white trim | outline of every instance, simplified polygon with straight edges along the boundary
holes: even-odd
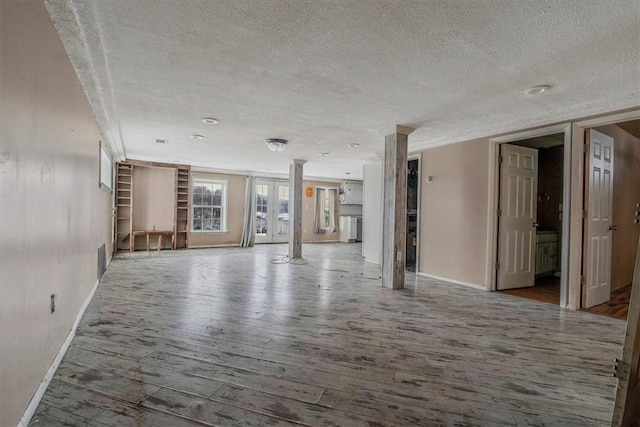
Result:
[[[54,375],[58,367],[71,344],[80,321],[85,311],[92,299],[100,282],[101,281],[97,280],[89,294],[80,308],[72,327],[67,337],[48,370],[40,385],[32,398],[23,415],[17,427],[27,427],[29,424],[42,398]]]
[[[240,243],[232,243],[234,244],[230,244],[210,245],[191,245],[190,244],[189,249],[198,249],[217,248],[238,247],[240,247]]]
[[[496,291],[496,274],[495,266],[497,259],[498,219],[496,214],[499,204],[499,168],[498,157],[499,153],[498,146],[503,143],[513,142],[531,138],[559,133],[564,133],[565,154],[563,180],[563,217],[570,220],[563,221],[561,256],[561,299],[560,306],[566,308],[568,304],[569,283],[568,279],[569,261],[569,231],[571,227],[571,221],[566,214],[570,208],[569,202],[571,198],[572,190],[569,171],[572,157],[567,154],[571,152],[571,123],[561,123],[550,126],[497,137],[489,139],[489,158],[487,222],[486,263],[485,289],[489,291]]]
[[[210,173],[225,175],[255,176],[256,178],[275,179],[289,180],[289,174],[272,173],[248,171],[249,170],[232,170],[199,166],[195,166],[191,165],[191,172]],[[304,181],[311,181],[326,182],[340,184],[346,181],[343,179],[331,178],[305,175],[303,178]],[[358,182],[362,183],[362,180],[354,179],[348,179],[348,181]]]
[[[471,283],[445,277],[438,276],[422,272],[414,273],[420,276],[426,277],[454,284],[463,286],[480,290],[485,291],[487,290],[486,287],[480,284]]]

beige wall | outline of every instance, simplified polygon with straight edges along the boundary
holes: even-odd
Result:
[[[640,226],[632,223],[635,218],[636,204],[640,202],[640,140],[616,125],[607,125],[595,129],[614,138],[613,204],[612,208],[613,224],[618,226],[619,230],[612,233],[611,287],[612,291],[632,283],[639,235],[640,235]]]
[[[135,165],[133,172],[133,230],[150,230],[154,228],[158,230],[173,230],[175,219],[175,180],[176,168],[145,167]]]
[[[484,286],[486,279],[487,207],[489,154],[489,139],[483,139],[428,149],[422,152],[422,161],[420,223],[420,249],[419,272]],[[429,175],[433,177],[432,183],[426,183],[425,178]]]
[[[85,95],[41,0],[0,1],[0,219],[0,413],[0,426],[16,425],[68,334],[79,310],[97,280],[97,248],[107,243],[107,254],[111,254],[111,195],[98,187],[100,131]],[[51,314],[49,308],[50,294],[56,294],[56,311]]]
[[[227,189],[227,232],[201,232],[191,233],[189,239],[189,247],[199,247],[229,245],[239,245],[242,237],[246,177],[242,175],[231,175],[201,172],[196,172],[192,171],[192,178],[208,179],[213,180],[227,180],[228,184]]]
[[[317,234],[313,232],[314,228],[315,196],[315,187],[317,186],[329,188],[339,188],[341,184],[333,182],[314,181],[310,180],[304,180],[303,185],[303,190],[310,186],[314,189],[314,195],[310,197],[303,193],[302,210],[302,238],[303,242],[311,243],[312,242],[335,241],[339,240],[339,232],[333,233]],[[339,226],[339,218],[337,218],[338,224]]]

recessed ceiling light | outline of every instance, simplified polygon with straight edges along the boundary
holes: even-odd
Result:
[[[219,120],[214,118],[202,118],[201,121],[206,124],[215,124],[219,123]]]
[[[360,146],[360,144],[356,143],[352,143],[348,144],[348,147],[352,148],[356,148]]]
[[[201,140],[205,138],[203,135],[197,134],[193,134],[189,136],[193,139],[200,140]]]
[[[330,153],[326,152],[322,152],[324,153],[319,153],[318,156],[322,157],[326,157],[330,155]]]
[[[270,138],[265,140],[265,142],[268,147],[271,151],[278,152],[282,151],[286,148],[288,141],[284,139],[276,138]]]
[[[525,94],[530,96],[537,95],[547,92],[551,89],[551,85],[539,85],[526,90],[524,93]]]
[[[155,139],[155,142],[161,144],[167,144],[168,142],[168,140],[166,139]]]

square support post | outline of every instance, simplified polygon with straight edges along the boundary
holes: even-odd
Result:
[[[392,289],[404,289],[404,283],[406,263],[406,249],[407,177],[408,145],[408,136],[414,129],[396,125],[396,132],[385,137],[383,216],[382,286]]]
[[[289,259],[295,259],[302,258],[302,209],[303,187],[303,166],[306,162],[306,160],[295,159],[293,164],[290,165],[289,213],[289,221],[290,225],[289,236]]]

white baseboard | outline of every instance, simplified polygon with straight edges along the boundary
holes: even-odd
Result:
[[[238,243],[232,243],[234,244],[230,244],[210,245],[189,245],[188,249],[198,249],[217,248],[238,247],[242,246]]]
[[[461,281],[454,279],[434,275],[426,273],[420,272],[416,272],[417,275],[426,277],[451,283],[463,286],[481,290],[486,291],[486,287],[483,285],[472,283]]]
[[[30,402],[17,426],[18,427],[27,427],[29,424],[47,388],[72,341],[80,321],[85,311],[92,299],[100,282],[101,281],[97,280],[89,294],[85,300],[78,313],[71,329],[67,337],[55,358],[49,368],[45,376]]]

